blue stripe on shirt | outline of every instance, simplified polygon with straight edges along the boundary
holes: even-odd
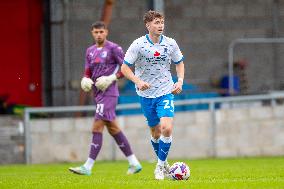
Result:
[[[124,59],[123,63],[129,66],[133,66],[133,64],[131,64],[125,60]]]
[[[174,64],[178,64],[182,62],[184,59],[184,57],[182,57],[181,60],[180,60],[176,62],[173,61]]]

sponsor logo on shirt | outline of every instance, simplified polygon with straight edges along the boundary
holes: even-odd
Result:
[[[155,54],[154,52],[153,57],[147,58],[146,57],[146,62],[149,63],[153,62],[158,63],[164,61],[166,61],[167,56],[164,54],[162,54],[157,51],[155,51]]]
[[[157,50],[154,54],[155,57],[160,56],[160,54]]]
[[[101,61],[99,57],[96,57],[94,61],[96,63],[100,63]]]

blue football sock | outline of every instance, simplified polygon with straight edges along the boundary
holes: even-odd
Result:
[[[159,160],[164,161],[167,159],[168,154],[171,144],[172,140],[172,136],[166,137],[162,135],[160,138],[159,143],[159,151],[158,156]]]
[[[159,146],[159,140],[161,139],[157,138],[159,139],[156,139],[151,136],[151,143],[155,152],[158,158]]]

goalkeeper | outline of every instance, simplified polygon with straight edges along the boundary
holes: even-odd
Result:
[[[131,174],[138,173],[142,168],[139,162],[133,152],[127,139],[117,124],[115,111],[119,94],[117,83],[116,81],[124,75],[119,71],[123,61],[124,55],[122,48],[118,45],[107,40],[108,31],[105,24],[102,22],[97,22],[92,25],[91,30],[92,35],[95,41],[95,44],[89,47],[86,52],[85,59],[85,71],[84,76],[81,81],[81,88],[86,92],[93,90],[93,94],[96,105],[96,110],[95,117],[92,128],[92,134],[93,134],[91,143],[89,156],[84,165],[77,167],[72,167],[68,169],[74,173],[84,175],[91,175],[91,171],[97,156],[100,151],[102,145],[103,137],[102,133],[105,127],[106,127],[111,136],[112,136],[123,153],[127,158],[129,163],[129,167],[126,174]]]

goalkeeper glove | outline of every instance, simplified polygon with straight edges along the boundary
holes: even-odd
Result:
[[[88,92],[92,89],[92,85],[95,83],[92,81],[92,79],[85,77],[83,77],[81,81],[81,88],[86,92]]]
[[[114,74],[107,76],[102,76],[98,78],[97,79],[95,85],[99,90],[104,91],[114,82],[112,81],[116,81],[117,79],[116,75]]]

